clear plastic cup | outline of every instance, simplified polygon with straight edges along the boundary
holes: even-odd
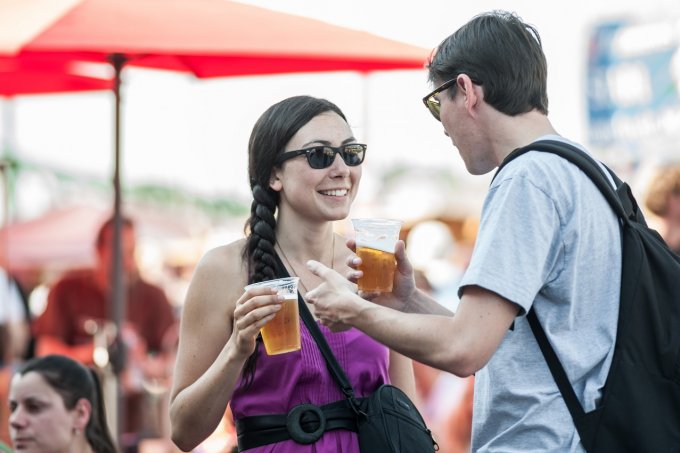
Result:
[[[299,314],[298,308],[297,291],[299,281],[299,277],[288,277],[251,284],[245,287],[246,290],[256,287],[277,288],[278,294],[283,295],[285,299],[280,310],[276,313],[275,317],[262,327],[261,332],[265,348],[268,355],[273,355],[280,354],[301,349]]]
[[[356,251],[358,256],[363,260],[359,269],[363,272],[363,276],[358,280],[358,286],[360,290],[365,292],[380,293],[391,292],[393,287],[394,272],[396,268],[396,261],[394,255],[395,245],[399,238],[400,229],[403,222],[399,220],[374,218],[352,219],[355,232]]]

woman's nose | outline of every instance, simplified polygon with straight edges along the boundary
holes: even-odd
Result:
[[[335,155],[331,168],[331,176],[343,176],[349,174],[349,167],[344,161],[341,155],[339,153]]]
[[[9,423],[10,427],[17,429],[25,426],[26,420],[25,415],[21,407],[17,407],[11,411],[9,418]]]

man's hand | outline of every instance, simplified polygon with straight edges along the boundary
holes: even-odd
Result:
[[[357,285],[348,280],[338,273],[319,262],[311,260],[306,263],[310,271],[325,281],[312,290],[306,293],[305,300],[313,304],[315,314],[321,322],[335,332],[344,330],[353,325],[353,321],[359,313],[364,303],[369,303],[357,295]]]

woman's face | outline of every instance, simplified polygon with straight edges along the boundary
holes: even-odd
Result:
[[[361,166],[347,166],[341,156],[336,154],[333,162],[328,168],[314,169],[309,166],[306,156],[302,155],[285,161],[280,168],[275,169],[272,176],[271,187],[280,192],[279,210],[283,216],[290,209],[306,219],[322,221],[345,219],[349,214],[352,202],[356,196],[362,172]],[[329,145],[334,147],[357,142],[347,122],[334,112],[324,112],[311,120],[294,135],[283,152],[303,149],[317,145]]]
[[[29,372],[23,375],[18,374],[14,376],[11,383],[9,396],[10,412],[9,422],[10,426],[10,435],[16,452],[26,453],[39,452],[45,453],[68,452],[74,441],[76,434],[76,427],[79,426],[77,409],[67,410],[61,397],[44,379],[39,373]]]

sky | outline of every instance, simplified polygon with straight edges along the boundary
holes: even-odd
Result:
[[[358,139],[370,144],[358,203],[368,207],[381,190],[381,175],[406,164],[424,178],[413,178],[415,186],[383,201],[383,211],[405,207],[402,196],[411,196],[410,208],[418,215],[422,198],[432,180],[427,174],[450,168],[462,195],[468,189],[480,195],[489,178],[467,176],[456,149],[422,105],[420,98],[430,90],[424,70],[374,73],[366,77],[352,72],[306,75],[263,76],[200,80],[184,74],[128,69],[124,72],[123,135],[123,183],[135,184],[147,182],[176,186],[207,197],[232,197],[248,201],[247,164],[247,140],[254,122],[268,106],[288,96],[306,94],[328,98],[343,108]],[[649,19],[680,16],[680,3],[676,0],[617,0],[544,2],[523,0],[460,2],[437,0],[410,2],[352,0],[334,1],[306,0],[245,0],[241,2],[311,17],[431,49],[477,13],[494,9],[512,10],[539,29],[548,61],[549,77],[550,118],[560,134],[587,145],[584,84],[588,31],[599,21],[630,17]],[[113,95],[107,92],[18,98],[10,103],[4,100],[3,120],[0,124],[0,141],[10,145],[23,158],[65,171],[108,180],[112,172],[113,138]],[[34,183],[18,194],[23,216],[29,217],[50,204],[49,187]],[[461,196],[455,201],[463,206],[471,197]]]

